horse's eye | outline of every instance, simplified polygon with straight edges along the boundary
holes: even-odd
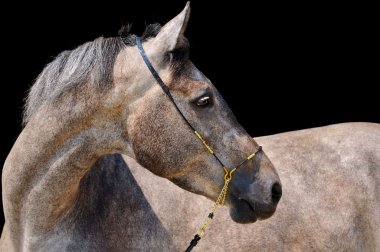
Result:
[[[209,105],[210,103],[210,97],[208,96],[203,96],[203,97],[199,99],[196,101],[196,105],[200,107],[205,107]]]

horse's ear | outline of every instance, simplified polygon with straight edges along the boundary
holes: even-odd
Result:
[[[186,28],[190,13],[190,2],[187,2],[185,8],[175,17],[163,26],[160,31],[154,39],[153,43],[157,49],[162,52],[166,52],[174,50],[177,46],[178,48],[184,40],[184,33]]]

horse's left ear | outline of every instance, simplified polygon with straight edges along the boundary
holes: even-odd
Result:
[[[186,28],[190,13],[190,2],[187,2],[185,8],[175,17],[163,26],[160,31],[154,39],[153,43],[155,47],[160,51],[165,53],[173,50],[182,44],[184,40],[184,33]]]

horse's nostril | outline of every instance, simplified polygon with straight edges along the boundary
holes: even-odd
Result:
[[[279,201],[282,195],[282,189],[280,184],[279,183],[275,183],[272,187],[271,194],[272,192],[272,200],[273,204],[277,204]]]

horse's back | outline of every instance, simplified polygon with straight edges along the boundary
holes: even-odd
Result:
[[[333,250],[359,250],[372,251],[379,250],[380,232],[380,217],[377,210],[380,206],[380,200],[377,196],[380,192],[380,125],[368,123],[347,123],[318,128],[291,132],[265,137],[258,138],[257,141],[265,147],[268,155],[277,168],[283,183],[283,199],[273,219],[258,223],[264,225],[273,223],[272,228],[278,229],[275,232],[279,239],[289,248],[299,246],[300,249]],[[273,230],[261,230],[269,235]]]

